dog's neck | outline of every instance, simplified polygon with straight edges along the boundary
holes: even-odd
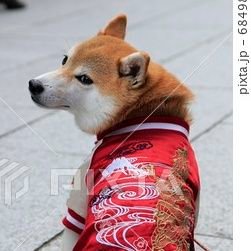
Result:
[[[146,78],[145,89],[142,88],[142,92],[136,103],[132,104],[131,103],[129,107],[125,107],[118,117],[112,118],[105,126],[104,124],[99,128],[97,129],[96,134],[101,133],[111,127],[123,121],[135,118],[142,117],[146,118],[150,116],[166,116],[177,117],[182,119],[190,125],[192,118],[188,106],[192,99],[193,99],[193,95],[189,89],[185,86],[175,77],[165,69],[159,65],[151,62],[148,69],[148,73]]]
[[[192,119],[187,107],[182,105],[180,100],[177,98],[170,98],[167,96],[162,98],[154,100],[148,103],[138,107],[138,108],[133,110],[122,119],[125,120],[139,117],[156,116],[168,116],[181,118],[189,124],[190,124]]]
[[[125,112],[122,120],[130,119],[137,117],[146,117],[150,115],[165,116],[172,116],[181,118],[189,124],[191,123],[192,119],[188,106],[192,99],[193,99],[193,95],[189,89],[181,83],[178,79],[168,72],[158,64],[152,63],[149,67],[149,71],[148,75],[146,79],[146,86],[150,87],[144,92],[139,100],[133,107],[129,112]]]

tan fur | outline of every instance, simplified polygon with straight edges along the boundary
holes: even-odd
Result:
[[[49,84],[58,83],[46,90],[37,98],[37,102],[49,109],[48,102],[52,108],[57,108],[58,103],[62,106],[66,100],[70,107],[78,123],[83,125],[80,129],[92,133],[97,134],[119,122],[126,119],[141,116],[146,117],[154,111],[153,115],[164,115],[180,117],[189,123],[191,122],[191,117],[188,106],[192,99],[193,95],[190,90],[179,81],[179,80],[160,65],[152,61],[147,53],[139,51],[124,41],[127,20],[125,15],[120,15],[109,22],[107,26],[94,37],[87,41],[78,44],[69,52],[67,63],[57,70],[52,74],[48,74],[37,78],[43,83]],[[94,112],[91,107],[87,107],[92,101],[87,97],[89,88],[95,89],[96,95],[92,94],[100,101],[99,107],[104,107],[103,114]],[[79,69],[83,71],[87,71],[87,75],[93,80],[93,86],[89,87],[82,85],[76,78],[76,73]],[[76,93],[79,102],[81,103],[81,93],[88,101],[76,107],[76,104],[71,104],[74,94],[72,93]],[[97,115],[92,124],[91,121],[85,128],[85,124],[92,118],[92,114]],[[131,68],[139,72],[134,74],[128,74]],[[163,102],[159,108],[154,112],[161,102]],[[51,104],[56,95],[55,103]],[[95,111],[100,111],[97,105]],[[80,119],[86,117],[85,122]],[[103,96],[107,98],[102,101]],[[97,103],[93,99],[94,105]],[[62,96],[63,100],[59,101]]]
[[[120,59],[132,53],[138,51],[123,40],[125,30],[126,16],[120,16],[112,20],[104,30],[95,37],[86,42],[80,43],[76,48],[74,53],[67,64],[62,70],[62,74],[71,79],[71,73],[75,68],[81,64],[85,64],[92,68],[92,76],[101,93],[110,96],[116,96],[121,111],[113,117],[105,124],[100,126],[94,133],[102,131],[122,120],[129,118],[140,116],[147,116],[165,99],[165,102],[153,113],[156,115],[165,115],[176,116],[182,118],[189,123],[191,122],[191,116],[188,109],[188,104],[192,100],[193,95],[190,90],[186,87],[175,77],[158,64],[151,61],[148,68],[144,86],[138,89],[132,89],[128,86],[127,79],[119,76],[119,65]]]
[[[108,35],[123,39],[124,39],[126,30],[127,20],[126,16],[122,14],[123,15],[119,15],[110,21],[106,27],[101,31],[97,34],[100,35]]]

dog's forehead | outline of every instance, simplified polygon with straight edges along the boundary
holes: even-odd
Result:
[[[69,57],[68,69],[71,69],[75,71],[81,71],[79,72],[83,71],[78,69],[81,69],[88,68],[89,70],[90,71],[104,74],[105,72],[108,73],[115,70],[113,69],[116,68],[116,60],[112,60],[114,59],[108,55],[102,53],[102,51],[98,50],[91,50],[85,51],[82,49],[78,49],[72,52],[74,53]]]
[[[102,36],[97,36],[92,38],[89,40],[81,42],[76,45],[69,51],[68,55],[69,57],[73,57],[78,59],[82,59],[88,57],[92,57],[92,58],[96,57],[101,59],[104,58],[112,60],[118,60],[118,59],[135,51],[136,50],[123,40],[110,36],[106,36],[100,35]]]

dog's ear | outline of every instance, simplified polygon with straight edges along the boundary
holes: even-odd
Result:
[[[126,32],[127,19],[126,15],[122,14],[117,16],[110,21],[105,28],[98,33],[98,35],[108,35],[116,37],[122,39],[124,39]]]
[[[119,73],[121,77],[123,77],[128,78],[131,88],[135,89],[141,86],[145,83],[146,76],[150,58],[148,54],[144,52],[135,52],[121,59],[120,58],[119,67]]]

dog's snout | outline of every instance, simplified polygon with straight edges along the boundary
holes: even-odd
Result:
[[[39,80],[33,79],[29,81],[29,89],[32,94],[36,95],[41,94],[44,90],[44,88],[42,84]]]

